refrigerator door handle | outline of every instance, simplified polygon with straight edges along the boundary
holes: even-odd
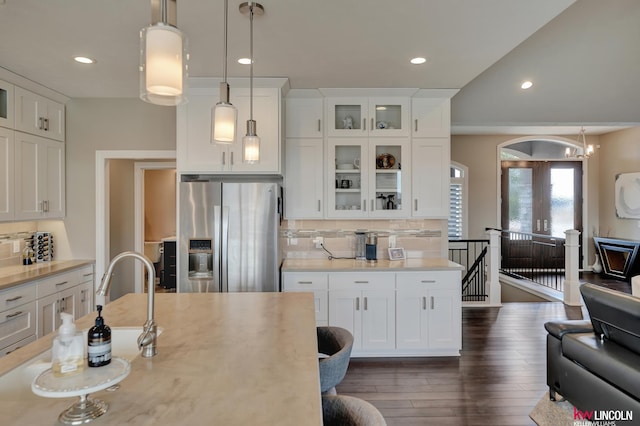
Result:
[[[221,224],[221,228],[220,252],[221,269],[220,267],[221,275],[221,280],[220,287],[222,292],[228,292],[228,246],[229,224],[229,210],[230,210],[228,206],[223,206],[222,209]]]
[[[213,251],[213,284],[214,288],[210,291],[216,292],[220,291],[221,287],[220,264],[220,258],[219,254],[221,251],[220,231],[221,225],[221,217],[220,219],[221,211],[221,205],[214,205],[214,228]]]

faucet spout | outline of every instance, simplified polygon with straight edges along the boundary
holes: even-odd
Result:
[[[142,357],[151,357],[157,354],[157,325],[154,319],[155,270],[153,264],[145,255],[132,251],[126,251],[119,254],[112,259],[106,271],[96,292],[97,295],[106,296],[110,288],[113,271],[116,265],[122,260],[129,257],[140,260],[145,266],[147,273],[147,289],[148,293],[147,320],[143,327],[143,331],[138,340],[138,344],[142,351]]]

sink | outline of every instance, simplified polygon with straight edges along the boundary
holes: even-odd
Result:
[[[34,379],[43,371],[51,367],[51,349],[41,353],[5,374],[0,377],[0,398],[4,400],[22,400],[25,398],[39,398],[32,393],[31,389],[31,385]],[[140,355],[140,351],[137,345],[137,339],[142,332],[142,327],[111,327],[112,338],[112,355],[132,361]],[[84,337],[86,349],[87,334],[88,329],[81,331]],[[158,327],[158,335],[162,334],[163,329]]]

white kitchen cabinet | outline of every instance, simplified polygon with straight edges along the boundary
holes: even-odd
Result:
[[[14,91],[15,117],[15,129],[28,133],[54,139],[60,141],[64,141],[65,137],[65,109],[64,105],[37,94],[16,86]]]
[[[457,354],[461,348],[461,304],[460,271],[439,271],[437,272],[409,272],[396,274],[396,285],[397,289],[396,300],[397,321],[396,325],[397,349],[401,351],[423,351],[434,354],[441,353],[445,355]]]
[[[253,117],[256,122],[256,133],[261,139],[259,164],[247,164],[242,162],[242,139],[246,134],[246,123],[250,115],[250,102],[249,89],[234,87],[231,91],[230,101],[238,110],[236,141],[231,145],[211,143],[211,110],[219,100],[218,89],[194,87],[190,89],[188,94],[189,102],[177,108],[177,168],[179,173],[281,173],[282,159],[280,120],[280,88],[253,88]]]
[[[345,328],[353,334],[354,338],[353,353],[356,355],[370,351],[393,350],[395,346],[395,278],[393,273],[347,273],[333,273],[329,275],[329,325]]]
[[[54,218],[62,218],[65,214],[65,147],[64,143],[20,132],[15,132],[15,218],[20,220]]]
[[[345,97],[343,98],[327,98],[327,134],[331,137],[353,137],[382,136],[389,137],[409,135],[409,107],[410,103],[408,97]]]
[[[287,138],[286,143],[286,172],[284,180],[285,192],[285,218],[290,219],[322,219],[324,214],[324,166],[323,159],[324,147],[322,138]]]
[[[0,127],[0,221],[14,220],[14,131],[12,130]]]
[[[282,289],[283,292],[308,292],[313,293],[314,297],[315,315],[317,326],[328,326],[328,274],[323,272],[310,272],[294,273],[283,273],[282,280],[283,280]]]
[[[36,292],[35,285],[31,284],[25,284],[0,291],[0,357],[15,349],[16,344],[28,338],[34,338],[36,334]]]
[[[449,215],[450,157],[450,140],[448,136],[441,138],[414,138],[412,142],[412,151],[411,156],[412,170],[411,179],[412,185],[411,216],[422,218],[447,219]]]
[[[14,128],[14,85],[5,81],[0,80],[0,127],[12,129]]]
[[[409,207],[406,201],[410,200],[410,182],[408,178],[412,166],[409,160],[409,138],[329,138],[327,146],[327,158],[331,159],[327,165],[327,217],[334,218],[402,218],[410,216]]]
[[[450,137],[450,98],[412,98],[412,137]]]
[[[323,100],[316,90],[299,90],[291,90],[286,100],[286,117],[285,138],[322,138],[324,133],[323,130]],[[307,97],[293,97],[291,96],[309,96]]]

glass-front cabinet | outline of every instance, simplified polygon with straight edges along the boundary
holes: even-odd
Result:
[[[327,131],[329,136],[408,136],[410,131],[408,122],[409,112],[409,99],[400,97],[384,97],[380,98],[327,98],[327,117],[328,127]]]
[[[409,188],[410,162],[408,156],[408,140],[403,138],[366,139],[338,138],[328,138],[328,158],[336,161],[328,161],[328,173],[327,216],[333,218],[391,218],[408,217],[410,213],[410,199]]]

